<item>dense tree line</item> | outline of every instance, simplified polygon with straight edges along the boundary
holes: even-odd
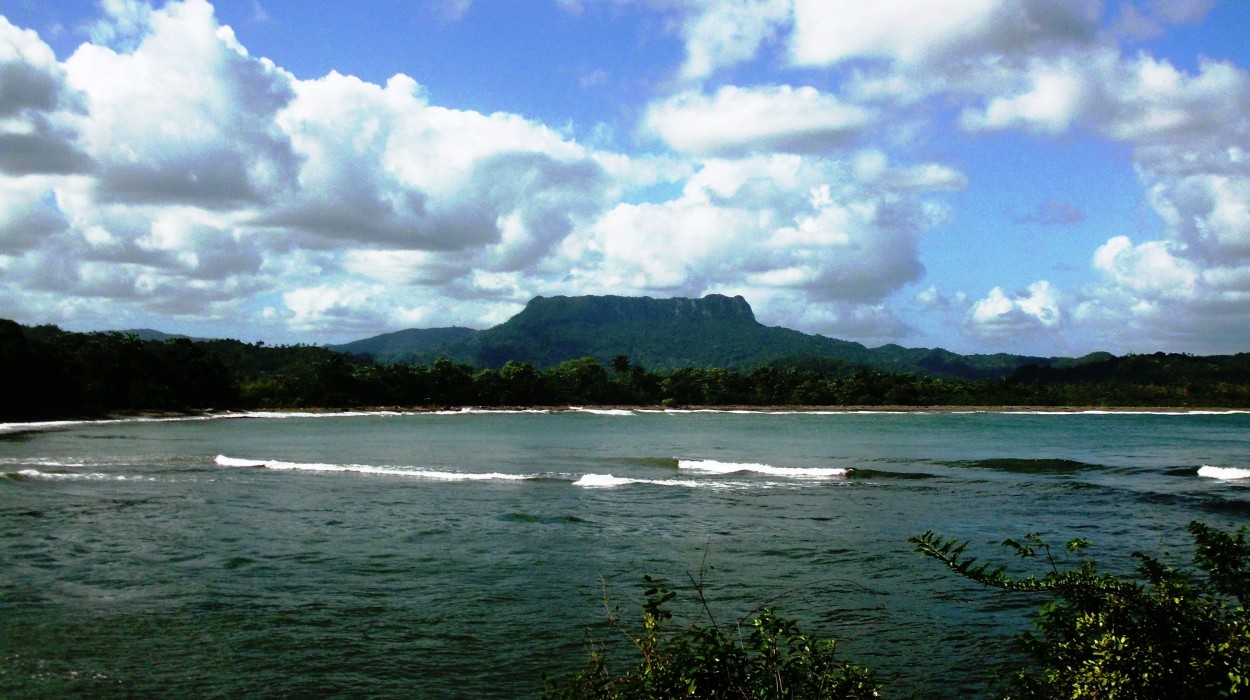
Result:
[[[68,333],[51,326],[28,328],[0,319],[0,382],[5,387],[0,393],[0,417],[19,420],[101,414],[115,411],[172,410],[176,411],[202,407],[230,407],[238,404],[237,386],[230,371],[209,347],[182,338],[164,343],[147,342],[122,334],[90,334]]]
[[[183,338],[148,342],[133,335],[71,333],[52,326],[27,327],[0,319],[0,420],[23,420],[136,411],[180,411],[198,409],[395,407],[608,405],[731,406],[975,406],[998,405],[1078,406],[1169,406],[1250,407],[1250,355],[1200,357],[1172,354],[1132,355],[1065,367],[1024,366],[1002,379],[962,380],[884,371],[845,362],[796,357],[744,371],[715,368],[682,368],[666,372],[651,371],[620,354],[607,367],[590,357],[566,361],[544,370],[513,359],[499,368],[477,368],[442,358],[427,364],[385,364],[308,345],[271,346],[229,340],[195,341]]]
[[[889,372],[838,362],[785,362],[739,371],[716,368],[682,368],[667,372],[650,371],[621,355],[607,368],[591,357],[567,361],[545,370],[513,360],[496,369],[482,369],[441,358],[427,365],[381,364],[330,353],[294,372],[252,373],[239,383],[240,400],[248,407],[319,406],[544,406],[573,405],[762,406],[975,406],[999,405],[1090,406],[1250,407],[1250,356],[1199,358],[1177,355],[1130,356],[1063,370],[1026,366],[1004,379],[960,380]]]

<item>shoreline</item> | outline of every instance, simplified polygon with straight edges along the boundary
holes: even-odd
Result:
[[[242,411],[200,412],[191,415],[267,414],[336,414],[349,413],[448,414],[472,412],[477,413],[568,413],[606,411],[625,411],[647,413],[765,413],[770,414],[793,413],[1031,413],[1080,414],[1119,413],[1201,414],[1224,413],[1233,414],[1250,413],[1250,408],[1231,407],[1105,406],[986,405],[982,406],[944,405],[921,406],[909,405],[687,405],[674,406],[620,404],[581,404],[575,405],[497,406],[474,405],[435,407],[370,406],[347,408],[301,408],[251,409]]]
[[[237,410],[143,411],[113,413],[102,415],[0,422],[0,437],[80,425],[134,422],[163,422],[167,421],[326,416],[403,415],[507,414],[610,413],[674,413],[679,414],[702,413],[757,414],[1015,414],[1060,415],[1141,414],[1178,415],[1233,415],[1250,413],[1250,408],[1207,407],[1123,406],[1039,406],[1034,405],[940,406],[889,405],[813,406],[697,405],[683,406],[599,404],[552,406],[470,406],[424,407],[374,406],[346,408],[277,408]]]

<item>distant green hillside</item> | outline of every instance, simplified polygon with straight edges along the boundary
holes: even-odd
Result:
[[[371,355],[376,361],[427,363],[441,357],[480,367],[498,368],[513,359],[542,369],[570,359],[591,356],[607,367],[616,356],[626,355],[633,364],[662,371],[686,367],[740,369],[766,365],[801,368],[817,361],[827,368],[830,362],[844,365],[848,371],[862,367],[929,376],[973,379],[1004,377],[1021,365],[1056,366],[1080,364],[1081,360],[1019,356],[1005,354],[964,356],[941,349],[911,349],[892,344],[870,350],[862,344],[760,324],[745,299],[712,294],[701,299],[604,296],[536,297],[521,312],[504,323],[483,331],[458,328],[402,331],[331,347],[342,352]]]
[[[402,330],[344,344],[327,346],[332,350],[353,355],[367,355],[380,362],[392,363],[401,362],[413,362],[417,358],[423,358],[431,354],[436,356],[455,354],[456,348],[479,332],[474,329],[459,327]]]

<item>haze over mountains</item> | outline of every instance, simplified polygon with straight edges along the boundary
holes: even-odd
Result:
[[[759,323],[746,299],[713,294],[700,299],[605,296],[534,297],[521,312],[498,326],[481,331],[460,327],[404,330],[329,347],[340,352],[369,356],[382,363],[427,363],[441,357],[480,367],[498,368],[510,360],[526,362],[542,369],[567,360],[589,356],[608,366],[616,356],[627,355],[632,363],[656,370],[670,370],[682,367],[748,368],[768,363],[797,364],[845,363],[898,372],[961,378],[1002,377],[1021,365],[1060,366],[1110,357],[1102,352],[1079,360],[1002,354],[964,356],[941,349],[911,349],[892,344],[870,349],[861,344]]]

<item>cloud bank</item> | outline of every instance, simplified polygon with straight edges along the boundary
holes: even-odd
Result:
[[[172,318],[186,328],[251,327],[253,337],[337,341],[409,326],[486,325],[503,320],[535,294],[746,295],[765,321],[872,343],[915,339],[924,318],[945,319],[970,347],[995,350],[1012,341],[1068,349],[1071,333],[1115,350],[1181,349],[1204,352],[1244,349],[1250,329],[1250,74],[1231,62],[1204,58],[1188,71],[1131,44],[1204,17],[1210,2],[1114,4],[1083,0],[934,0],[920,13],[902,0],[599,1],[665,18],[685,54],[636,117],[637,148],[578,141],[566,130],[509,112],[484,113],[436,104],[418,80],[400,73],[380,84],[336,72],[304,79],[247,50],[205,0],[182,0],[156,8],[137,2],[109,2],[87,41],[61,61],[37,33],[0,18],[0,290],[14,319],[80,327],[121,327]],[[984,290],[926,280],[924,237],[950,223],[957,197],[974,176],[924,143],[1014,132],[1044,140],[1080,135],[1118,144],[1129,153],[1147,207],[1160,224],[1153,232],[1109,231],[1083,254],[1090,282],[1065,290],[1043,279]],[[1089,214],[1074,203],[1047,197],[1014,222],[1060,227],[1083,224]],[[445,22],[465,21],[471,2],[432,3]],[[576,15],[594,2],[559,3]]]

